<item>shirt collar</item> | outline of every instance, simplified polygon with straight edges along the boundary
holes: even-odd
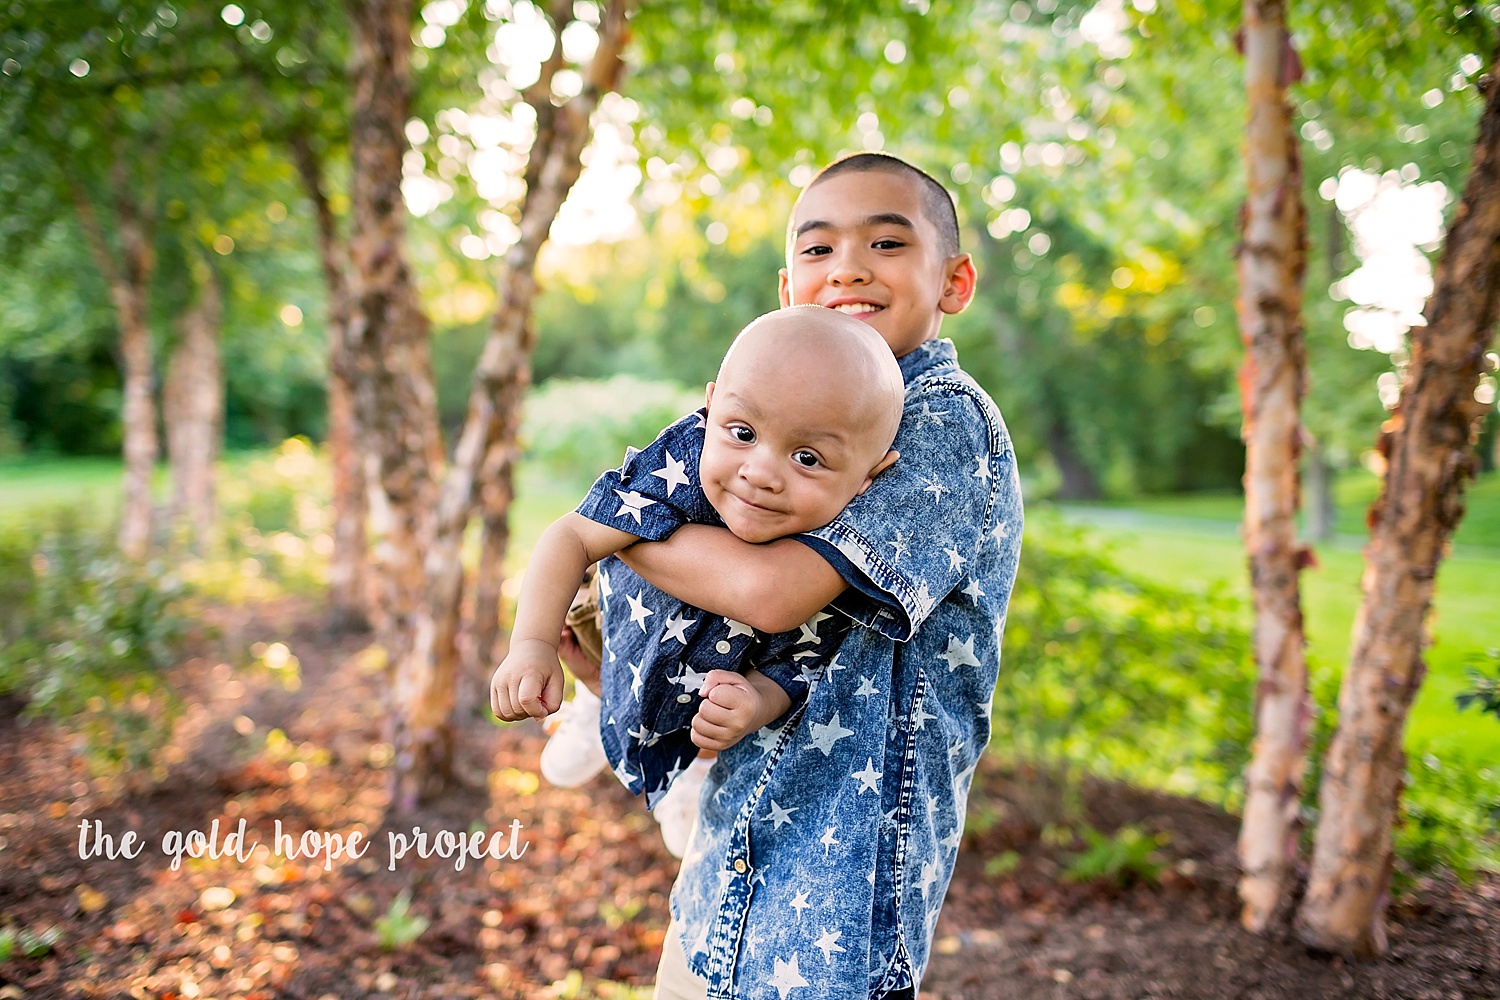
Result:
[[[927,341],[897,360],[905,383],[909,384],[916,378],[933,368],[944,363],[956,364],[956,349],[952,341],[944,338]]]

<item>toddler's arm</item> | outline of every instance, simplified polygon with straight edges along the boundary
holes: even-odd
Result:
[[[557,711],[561,703],[563,676],[558,657],[558,644],[567,611],[588,566],[636,541],[638,536],[599,523],[573,512],[557,520],[544,532],[533,551],[518,601],[509,653],[493,674],[491,685],[492,711],[503,721],[516,721],[530,716],[540,718]]]
[[[784,689],[758,670],[751,669],[743,675],[725,670],[709,671],[701,690],[704,698],[692,723],[692,739],[695,745],[707,750],[725,751],[746,736],[779,718],[792,704]]]

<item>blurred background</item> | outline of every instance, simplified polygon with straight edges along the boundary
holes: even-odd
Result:
[[[973,306],[944,324],[966,367],[1001,405],[1015,442],[1028,505],[1027,554],[1005,645],[1016,682],[997,696],[997,758],[1047,779],[1020,800],[1039,830],[1069,814],[1083,773],[1237,806],[1252,727],[1242,515],[1236,260],[1246,111],[1235,5],[1212,0],[816,3],[644,2],[630,16],[619,84],[596,92],[590,73],[607,14],[590,0],[541,7],[523,0],[428,0],[413,8],[399,190],[405,209],[404,252],[428,327],[435,417],[451,450],[517,259],[537,282],[503,593],[511,596],[533,538],[623,453],[696,404],[734,332],[775,303],[786,219],[799,188],[840,152],[885,149],[926,169],[952,190],[981,281]],[[285,620],[256,611],[286,600],[320,608],[336,543],[329,388],[339,320],[328,268],[352,233],[359,166],[351,157],[358,5],[51,0],[0,7],[0,595],[0,690],[84,737],[91,797],[170,779],[172,720],[193,716],[172,672],[188,657],[291,685],[302,655]],[[1318,749],[1327,741],[1358,594],[1366,511],[1385,471],[1373,443],[1398,396],[1445,230],[1468,170],[1500,6],[1326,0],[1292,9],[1293,107],[1308,203],[1305,314],[1309,377],[1303,420],[1303,532],[1318,562],[1304,577]],[[1398,833],[1403,872],[1494,868],[1500,791],[1500,725],[1454,700],[1494,665],[1500,589],[1500,421],[1493,352],[1475,398],[1486,405],[1466,514],[1439,580],[1429,675],[1408,728],[1408,821]],[[588,98],[582,168],[534,261],[518,258],[539,118]],[[120,558],[115,545],[130,370],[160,404],[148,419],[159,448],[151,562]],[[210,385],[212,499],[202,520],[165,458],[194,386]],[[221,720],[285,771],[283,730],[235,709]],[[376,738],[360,759],[378,772],[394,751]],[[471,578],[481,543],[471,530],[465,554]],[[342,641],[312,636],[301,641],[326,654]]]

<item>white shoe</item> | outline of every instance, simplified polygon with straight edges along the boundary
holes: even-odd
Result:
[[[550,738],[540,754],[540,772],[551,784],[561,787],[575,787],[585,783],[608,767],[608,761],[599,735],[601,700],[580,683],[572,700],[564,703],[554,717],[556,721],[550,730]]]
[[[659,823],[665,846],[674,857],[681,858],[686,852],[698,819],[700,794],[713,762],[713,758],[697,757],[673,782],[652,812]]]

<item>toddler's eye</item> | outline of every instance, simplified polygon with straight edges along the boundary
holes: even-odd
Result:
[[[744,426],[737,426],[729,429],[731,434],[737,442],[745,444],[755,443],[755,434],[753,430]]]
[[[818,456],[814,453],[807,450],[799,450],[793,454],[793,461],[806,468],[812,468],[817,467],[820,463]]]

